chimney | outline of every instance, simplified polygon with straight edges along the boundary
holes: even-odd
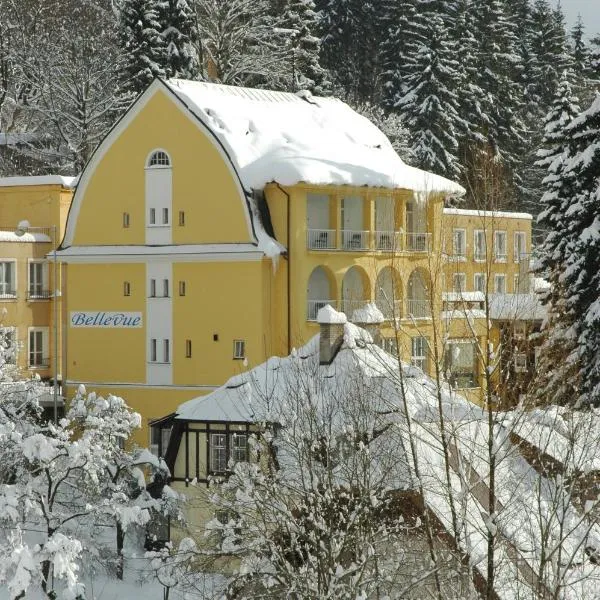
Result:
[[[321,365],[328,365],[333,361],[343,342],[344,334],[344,326],[347,321],[345,314],[336,311],[332,306],[328,304],[319,310],[317,316],[317,321],[320,327],[320,334],[319,357]]]
[[[384,315],[376,305],[375,303],[369,303],[362,308],[357,309],[353,312],[351,321],[358,326],[365,330],[370,334],[373,341],[376,345],[381,345],[381,325],[385,320]]]

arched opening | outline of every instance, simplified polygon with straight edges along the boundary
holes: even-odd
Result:
[[[397,319],[401,317],[402,310],[402,287],[400,278],[396,270],[391,267],[385,267],[379,273],[376,281],[375,298],[375,302],[377,306],[387,320]]]
[[[315,321],[319,310],[328,304],[330,304],[335,308],[336,305],[334,287],[332,283],[333,279],[332,275],[323,267],[319,266],[314,269],[309,277],[307,291],[307,321]]]
[[[152,152],[147,162],[147,167],[150,168],[171,167],[171,163],[170,159],[168,155],[165,151],[161,150],[157,150]]]
[[[422,318],[430,316],[429,303],[427,292],[427,286],[425,278],[419,269],[415,269],[411,274],[408,282],[407,291],[407,316],[415,318]]]
[[[345,274],[342,283],[342,310],[350,320],[355,310],[362,308],[369,302],[369,283],[368,278],[362,269],[353,265]]]

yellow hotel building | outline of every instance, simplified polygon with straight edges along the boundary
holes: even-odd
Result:
[[[355,310],[375,302],[385,317],[381,343],[392,349],[398,341],[402,357],[430,369],[424,342],[431,343],[433,325],[447,307],[444,292],[450,279],[443,222],[445,197],[464,193],[454,182],[403,164],[382,132],[339,100],[178,80],[155,81],[137,100],[100,145],[79,179],[58,256],[65,267],[62,372],[69,396],[81,382],[102,394],[117,393],[143,415],[145,423],[172,413],[180,403],[216,389],[231,376],[259,364],[272,355],[286,355],[317,333],[316,312],[328,302],[352,318]],[[452,339],[484,334],[483,327],[458,316],[444,326]],[[149,442],[146,426],[135,441],[145,445]],[[474,373],[467,387],[479,387],[479,373]]]
[[[49,381],[56,373],[61,380],[61,331],[62,299],[61,290],[63,282],[60,266],[55,273],[52,253],[62,238],[72,198],[72,188],[75,182],[74,178],[57,176],[37,176],[33,177],[12,177],[0,178],[0,324],[6,355],[7,363],[3,369],[5,376],[11,376],[12,369],[20,376],[36,376]],[[59,355],[54,355],[57,347]]]

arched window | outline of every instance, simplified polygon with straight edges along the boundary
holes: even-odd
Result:
[[[167,167],[171,166],[170,158],[167,153],[161,150],[157,150],[152,153],[148,161],[147,165],[149,168],[156,167]]]

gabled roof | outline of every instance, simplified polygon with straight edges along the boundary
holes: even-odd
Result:
[[[170,88],[200,120],[207,124],[226,149],[246,189],[262,189],[268,182],[275,182],[287,186],[302,182],[321,185],[347,185],[407,189],[425,193],[429,192],[463,194],[464,190],[461,186],[447,179],[407,165],[400,158],[385,135],[372,123],[338,99],[314,97],[308,93],[296,94],[174,79],[166,82]]]

